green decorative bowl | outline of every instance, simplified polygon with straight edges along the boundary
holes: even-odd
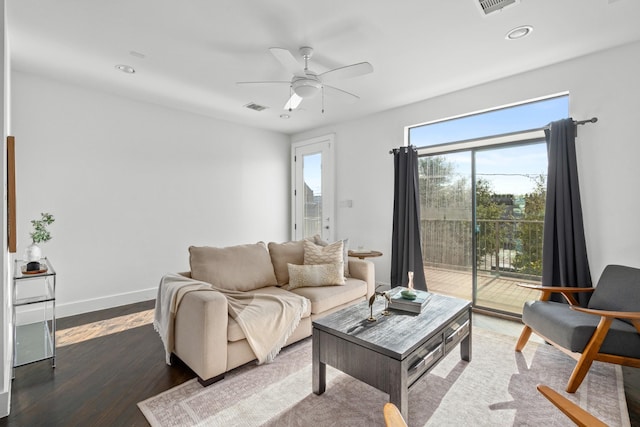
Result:
[[[417,296],[415,292],[410,290],[403,290],[401,293],[402,297],[405,299],[412,300],[416,299]]]

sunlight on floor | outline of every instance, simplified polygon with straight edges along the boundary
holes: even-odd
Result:
[[[101,337],[131,329],[149,324],[153,322],[154,309],[131,314],[70,328],[56,331],[56,347],[60,347],[78,343],[95,338]]]

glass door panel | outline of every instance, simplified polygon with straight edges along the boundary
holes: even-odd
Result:
[[[547,152],[545,142],[504,148],[476,151],[475,158],[477,269],[476,294],[475,306],[521,315],[524,302],[538,297],[535,292],[516,286],[520,282],[540,284],[542,265],[542,235],[546,189]]]
[[[421,230],[422,248],[427,286],[430,291],[466,299],[472,300],[473,267],[472,200],[472,152],[462,152],[442,155],[421,157],[419,161],[419,170],[421,205]]]
[[[307,154],[302,155],[303,195],[304,204],[303,209],[303,238],[313,236],[317,234],[322,235],[322,219],[323,215],[322,210],[322,152]]]

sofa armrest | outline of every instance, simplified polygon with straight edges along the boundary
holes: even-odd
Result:
[[[219,292],[208,290],[188,292],[182,300],[176,314],[175,325],[175,338],[174,353],[184,362],[204,381],[227,372],[227,346],[228,310],[226,297]]]
[[[375,271],[374,264],[370,261],[358,259],[359,258],[350,257],[348,258],[349,266],[349,272],[351,277],[365,281],[367,284],[367,300],[374,294],[375,290]]]

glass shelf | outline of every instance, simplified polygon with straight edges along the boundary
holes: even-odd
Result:
[[[36,272],[26,272],[26,261],[16,259],[14,263],[13,280],[13,315],[14,341],[13,368],[46,359],[51,359],[52,366],[55,367],[55,336],[56,324],[55,311],[56,273],[52,265],[46,257],[39,261],[42,268]]]
[[[53,349],[52,334],[50,327],[50,322],[44,321],[34,323],[16,326],[16,334],[14,367],[20,366],[42,360],[52,358],[54,355]]]
[[[23,267],[27,265],[27,261],[15,259],[15,263],[14,273],[13,280],[24,280],[35,279],[48,276],[55,276],[56,272],[47,257],[40,259],[40,263],[46,265],[46,271],[41,273],[34,274],[24,271]]]

